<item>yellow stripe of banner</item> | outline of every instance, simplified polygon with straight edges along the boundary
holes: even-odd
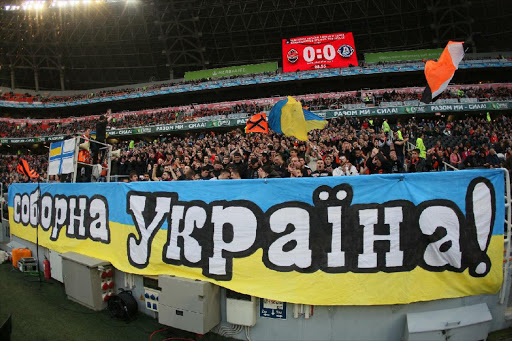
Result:
[[[149,265],[143,269],[132,267],[128,261],[126,243],[129,234],[133,233],[138,236],[134,226],[110,222],[111,244],[104,244],[87,239],[82,241],[65,236],[66,227],[62,227],[57,244],[49,240],[50,233],[39,229],[39,240],[41,245],[62,253],[70,251],[109,261],[118,269],[125,272],[143,275],[171,274],[177,276],[208,281],[235,291],[259,297],[294,303],[321,305],[377,305],[400,304],[446,298],[453,298],[481,294],[493,294],[499,291],[503,279],[502,264],[504,244],[503,235],[493,235],[487,252],[492,263],[491,270],[485,277],[471,277],[467,271],[459,273],[449,271],[431,272],[418,267],[408,272],[384,273],[355,273],[331,274],[320,271],[310,274],[294,272],[279,272],[266,268],[262,261],[262,249],[248,257],[233,260],[233,278],[229,281],[216,281],[203,276],[201,269],[166,264],[162,260],[162,251],[167,239],[167,231],[161,230],[157,233],[152,245]],[[9,208],[12,234],[35,243],[36,229],[12,222],[12,208]]]

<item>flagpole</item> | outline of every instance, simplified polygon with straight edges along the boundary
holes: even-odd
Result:
[[[39,263],[40,265],[39,252],[39,227],[41,211],[40,209],[41,203],[42,194],[40,184],[40,177],[38,177],[37,180],[37,191],[39,195],[37,200],[36,201],[36,253],[37,271],[38,275],[38,279],[40,288],[41,288],[42,279],[41,278],[41,273]]]

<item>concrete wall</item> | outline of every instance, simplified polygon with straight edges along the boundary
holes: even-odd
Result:
[[[370,306],[315,306],[313,316],[306,320],[302,315],[298,318],[293,317],[293,304],[287,304],[287,320],[281,320],[258,317],[256,325],[249,330],[252,341],[263,340],[399,340],[403,337],[407,313],[413,313],[431,311],[462,307],[482,303],[486,303],[492,315],[491,331],[512,327],[512,321],[506,318],[507,301],[509,303],[510,285],[503,305],[499,303],[499,294],[472,296],[454,299],[439,300],[402,305]],[[133,295],[139,303],[139,311],[157,319],[157,314],[144,308],[144,301],[139,298],[144,293],[143,276],[134,275],[134,287],[130,288],[124,287],[126,273],[115,271],[116,292],[121,288],[132,290]],[[228,326],[226,319],[226,290],[221,289],[221,304],[222,324]],[[12,235],[11,239],[31,249],[35,257],[37,245]],[[41,270],[43,257],[48,255],[48,249],[39,246],[39,255]],[[241,340],[246,340],[245,332],[241,332],[234,337]]]

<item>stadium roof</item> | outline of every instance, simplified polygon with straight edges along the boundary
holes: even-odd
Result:
[[[408,0],[359,0],[345,1],[323,0],[120,0],[35,0],[28,6],[25,0],[0,0],[0,86],[34,89],[87,89],[164,80],[183,77],[184,71],[260,62],[281,60],[281,39],[306,35],[353,31],[358,54],[361,59],[364,52],[389,51],[441,47],[449,40],[464,40],[472,45],[471,52],[508,51],[508,39],[512,31],[512,2],[505,0],[479,0],[467,1],[445,0],[418,1]]]

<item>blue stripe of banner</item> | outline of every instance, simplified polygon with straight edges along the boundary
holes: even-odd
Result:
[[[177,192],[180,201],[200,200],[209,203],[213,201],[250,200],[264,211],[275,205],[290,201],[298,201],[313,205],[313,193],[320,186],[334,187],[342,183],[351,185],[354,191],[352,204],[381,204],[388,201],[406,200],[418,205],[426,201],[437,199],[451,200],[466,216],[466,198],[468,187],[472,180],[478,177],[485,177],[493,184],[496,197],[496,214],[493,235],[504,235],[504,172],[500,169],[478,169],[453,172],[369,175],[341,177],[282,179],[229,180],[209,181],[139,182],[124,184],[117,183],[71,184],[41,184],[42,193],[70,195],[91,195],[91,193],[101,193],[112,206],[109,215],[109,221],[133,225],[133,219],[126,211],[126,196],[130,190],[149,192]],[[38,187],[33,184],[13,184],[9,191],[9,206],[12,207],[14,193],[30,193]],[[167,222],[163,223],[162,229],[167,229]]]

